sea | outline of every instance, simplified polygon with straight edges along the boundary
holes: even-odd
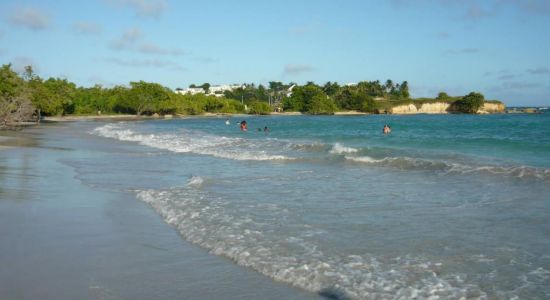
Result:
[[[332,299],[550,299],[550,114],[496,114],[492,115],[240,116],[96,123],[81,134],[106,140],[127,150],[104,154],[87,161],[65,161],[78,171],[79,179],[92,186],[130,191],[184,239],[206,251],[280,282]],[[247,120],[249,131],[241,131],[238,124]],[[393,131],[385,136],[382,129],[387,123]]]

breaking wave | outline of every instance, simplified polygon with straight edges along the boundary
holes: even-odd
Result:
[[[538,168],[527,166],[501,166],[479,165],[472,165],[450,162],[439,160],[432,160],[419,158],[403,157],[386,157],[378,159],[368,156],[345,156],[346,160],[368,164],[382,166],[386,166],[406,170],[427,170],[439,172],[445,174],[460,174],[483,173],[508,177],[527,178],[532,178],[542,180],[550,180],[550,169]]]
[[[212,156],[222,158],[236,160],[265,161],[272,161],[293,160],[294,158],[278,153],[277,148],[273,139],[267,140],[249,140],[241,138],[229,137],[210,135],[198,132],[183,130],[175,134],[164,133],[158,134],[149,134],[137,133],[130,129],[124,128],[122,124],[108,124],[92,130],[91,134],[124,141],[136,142],[140,144],[159,149],[167,150],[180,153],[192,153]],[[274,148],[274,151],[267,151],[262,149]]]
[[[478,286],[461,286],[437,275],[442,264],[428,261],[420,257],[404,256],[382,261],[370,254],[350,255],[324,252],[312,237],[324,233],[316,232],[310,225],[297,223],[291,212],[275,204],[248,202],[244,211],[241,204],[215,196],[189,185],[195,180],[194,176],[187,187],[162,190],[145,190],[138,192],[137,197],[151,206],[162,216],[165,222],[177,229],[183,238],[208,250],[213,254],[226,257],[241,265],[255,270],[277,281],[284,282],[323,295],[341,295],[341,299],[361,299],[365,298],[384,299],[441,298],[458,299],[471,294],[486,295]],[[266,222],[264,215],[267,211],[272,219],[293,221],[291,222]]]
[[[337,154],[354,153],[358,152],[359,150],[355,148],[349,147],[344,146],[339,143],[335,143],[329,153],[333,154]]]

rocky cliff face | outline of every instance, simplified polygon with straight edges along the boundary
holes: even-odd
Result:
[[[437,102],[433,103],[425,103],[418,107],[414,104],[402,105],[396,106],[390,109],[390,113],[395,114],[443,114],[452,113],[453,111],[450,103],[442,102]],[[504,113],[505,109],[504,104],[498,103],[484,103],[484,106],[477,113]]]
[[[480,113],[504,113],[505,111],[505,105],[501,103],[488,103],[486,102],[482,108],[477,112]]]

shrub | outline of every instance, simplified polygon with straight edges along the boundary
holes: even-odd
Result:
[[[454,102],[455,109],[460,112],[467,113],[477,113],[478,110],[483,106],[484,102],[484,97],[481,93],[473,92],[472,92],[458,100],[459,101]]]
[[[256,101],[257,102],[252,102],[249,107],[249,114],[253,114],[266,115],[270,114],[272,110],[270,105],[264,102],[260,102]]]

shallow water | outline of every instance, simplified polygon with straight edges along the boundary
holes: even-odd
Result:
[[[447,298],[550,298],[550,115],[415,115],[411,116],[295,117],[246,117],[250,131],[240,133],[234,117],[228,127],[222,118],[203,118],[163,121],[121,122],[98,125],[87,133],[139,150],[139,156],[120,153],[102,161],[65,161],[78,171],[81,180],[93,186],[134,191],[137,198],[148,204],[185,239],[214,254],[228,258],[275,280],[288,283],[309,291],[340,298],[426,298],[432,296]],[[393,128],[392,134],[385,136],[380,133],[385,122]],[[270,127],[268,134],[256,129]]]
[[[38,126],[17,132],[9,132],[11,149],[0,149],[0,300],[46,299],[243,299],[321,299],[318,295],[274,281],[254,271],[237,265],[222,257],[211,255],[199,247],[186,242],[145,203],[137,200],[135,192],[127,188],[136,180],[136,185],[141,186],[140,178],[144,178],[170,174],[157,168],[148,170],[145,165],[155,166],[152,156],[145,149],[86,134],[99,123],[84,122]],[[96,185],[80,178],[104,178],[109,180],[108,184]]]

